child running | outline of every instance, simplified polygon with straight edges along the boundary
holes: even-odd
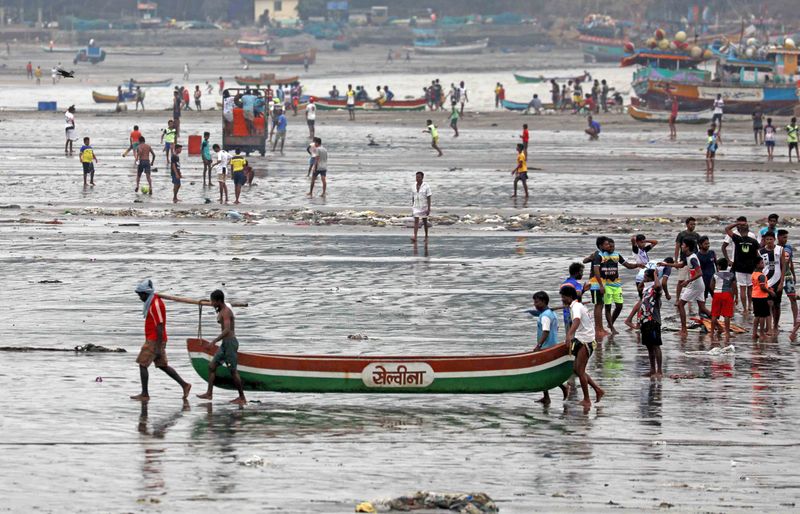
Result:
[[[517,188],[520,181],[522,182],[525,194],[525,198],[529,198],[529,193],[527,185],[527,172],[528,168],[526,155],[524,149],[524,145],[520,143],[517,146],[518,155],[517,156],[517,164],[511,175],[515,176],[513,183],[514,191],[512,198],[517,197]]]
[[[574,372],[578,376],[583,394],[583,401],[579,402],[586,410],[592,406],[589,396],[588,386],[592,387],[596,395],[596,402],[600,401],[605,394],[603,389],[598,386],[586,371],[588,360],[593,353],[596,345],[594,337],[595,333],[594,324],[592,317],[588,310],[581,302],[577,293],[574,288],[566,286],[561,288],[560,293],[563,303],[570,306],[572,322],[566,336],[566,341],[570,348],[570,353],[575,357],[574,364]]]
[[[83,137],[83,145],[80,149],[79,154],[83,169],[83,182],[84,188],[87,187],[87,174],[90,180],[89,185],[94,186],[94,172],[95,174],[94,163],[98,163],[96,156],[90,143],[90,137]]]
[[[538,291],[532,296],[533,301],[534,311],[530,311],[533,315],[538,317],[537,326],[537,344],[533,352],[547,349],[558,344],[558,329],[557,331],[558,319],[554,312],[549,308],[549,295],[543,291]],[[543,396],[538,402],[548,406],[551,402],[548,391],[544,391]],[[558,385],[562,391],[564,400],[566,400],[569,392],[568,386],[562,385]]]
[[[443,156],[443,152],[438,145],[439,139],[438,130],[432,120],[428,119],[426,122],[426,129],[423,130],[424,133],[429,133],[432,139],[431,143],[431,147],[437,151],[439,157]]]
[[[733,272],[728,270],[729,266],[729,260],[723,257],[716,260],[717,267],[717,271],[711,281],[711,287],[714,292],[712,299],[711,338],[712,342],[718,340],[718,334],[723,334],[725,343],[730,342],[730,321],[733,316],[735,303],[733,295],[736,287],[735,276]],[[719,320],[720,316],[724,317],[724,330],[720,329],[719,324]]]
[[[450,126],[454,131],[454,137],[459,137],[458,125],[458,121],[460,117],[459,109],[455,108],[455,103],[453,108],[449,117],[449,122]]]

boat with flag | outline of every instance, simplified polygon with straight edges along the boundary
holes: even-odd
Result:
[[[396,111],[420,111],[426,109],[427,103],[424,97],[423,98],[385,101],[380,107],[375,100],[359,100],[355,102],[355,110],[373,110]],[[316,98],[317,109],[322,110],[335,110],[347,108],[347,102],[346,98],[339,98],[335,99],[327,98]]]
[[[245,390],[304,393],[496,394],[546,391],[562,384],[573,374],[573,359],[566,344],[562,343],[542,351],[494,355],[442,356],[380,356],[292,355],[238,352],[238,369]],[[218,348],[199,338],[187,339],[187,348],[193,369],[205,380],[209,379],[208,365]],[[234,388],[228,368],[221,366],[216,371],[215,385],[225,388]]]

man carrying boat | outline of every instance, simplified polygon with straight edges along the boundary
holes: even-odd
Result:
[[[167,335],[166,330],[166,310],[163,300],[155,293],[152,281],[148,279],[142,282],[136,287],[135,291],[144,303],[143,312],[145,320],[145,334],[146,340],[141,349],[136,361],[139,365],[142,390],[139,395],[131,396],[132,400],[149,401],[148,385],[149,377],[148,367],[152,363],[176,381],[182,388],[184,401],[188,396],[192,385],[184,381],[176,371],[168,364],[166,352]]]
[[[243,405],[247,403],[243,390],[242,382],[238,370],[238,362],[237,353],[239,344],[235,334],[235,322],[232,310],[225,302],[224,293],[220,290],[214,290],[210,296],[211,304],[218,313],[217,320],[222,329],[220,335],[208,343],[212,346],[221,340],[221,345],[209,364],[208,388],[206,394],[198,395],[198,398],[211,400],[213,395],[213,388],[216,377],[216,370],[221,363],[226,362],[234,384],[239,392],[239,397],[229,403]]]

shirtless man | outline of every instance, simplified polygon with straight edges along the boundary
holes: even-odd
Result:
[[[198,396],[199,398],[211,400],[213,395],[213,387],[216,376],[216,370],[221,363],[225,362],[228,366],[233,382],[239,393],[238,397],[229,403],[243,405],[247,403],[243,390],[242,382],[238,370],[238,362],[237,353],[239,344],[235,334],[235,322],[233,312],[225,302],[224,293],[220,290],[214,290],[210,296],[210,303],[218,313],[217,320],[221,327],[221,334],[207,344],[211,347],[221,340],[222,344],[209,364],[208,388],[206,393]]]

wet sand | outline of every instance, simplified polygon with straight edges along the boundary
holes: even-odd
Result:
[[[126,397],[139,391],[135,358],[142,336],[141,304],[131,290],[141,278],[152,277],[162,292],[201,297],[218,286],[252,306],[236,311],[241,350],[325,354],[482,354],[522,351],[532,346],[536,323],[524,312],[535,289],[555,293],[569,263],[590,253],[598,233],[614,234],[625,256],[628,236],[641,230],[663,242],[652,255],[666,258],[685,215],[695,215],[718,251],[724,223],[742,213],[754,220],[779,211],[792,233],[800,215],[796,199],[797,165],[786,164],[781,145],[775,164],[764,164],[764,148],[751,145],[749,122],[726,123],[715,182],[704,182],[703,126],[680,126],[678,142],[667,141],[665,125],[637,123],[624,115],[600,115],[603,131],[600,142],[587,142],[582,118],[570,115],[528,116],[504,112],[468,113],[455,140],[437,112],[445,157],[436,158],[422,129],[429,113],[367,113],[351,124],[343,113],[319,113],[317,129],[330,153],[328,199],[306,199],[307,133],[302,117],[290,117],[286,155],[252,156],[257,185],[245,189],[238,222],[216,201],[217,190],[202,189],[198,156],[183,156],[183,203],[172,206],[168,175],[160,162],[152,198],[134,194],[133,160],[121,158],[130,126],[138,122],[148,140],[156,139],[168,112],[111,115],[77,114],[78,134],[90,134],[99,159],[95,189],[83,190],[78,157],[64,157],[62,114],[2,112],[0,130],[15,143],[0,164],[0,237],[8,298],[0,345],[67,348],[88,343],[127,349],[127,354],[4,354],[10,365],[0,376],[4,464],[0,477],[10,511],[77,511],[176,512],[233,508],[240,511],[351,512],[357,501],[401,495],[418,489],[484,491],[497,501],[503,512],[636,510],[781,512],[791,510],[796,500],[797,348],[788,344],[788,303],[777,342],[752,343],[747,335],[735,338],[736,354],[712,357],[707,337],[694,330],[685,341],[664,330],[665,378],[658,383],[639,377],[647,368],[646,352],[632,332],[622,331],[591,358],[590,369],[608,395],[586,415],[574,396],[545,408],[531,395],[437,397],[253,394],[244,410],[225,405],[231,392],[218,391],[213,407],[195,400],[182,407],[177,386],[157,370],[151,370],[151,401],[146,412]],[[204,386],[189,365],[183,341],[197,334],[196,308],[169,303],[169,361],[200,393]],[[423,170],[433,190],[433,227],[429,244],[410,244],[408,194],[416,170]],[[529,202],[509,199],[515,146],[522,122],[531,125]],[[188,134],[211,130],[213,142],[220,138],[219,113],[187,113],[182,126]],[[632,272],[623,271],[626,311],[635,297]],[[664,305],[665,328],[676,328],[675,307]],[[254,454],[266,460],[262,467],[242,465]],[[206,311],[203,335],[217,331]],[[368,341],[349,340],[356,333],[368,334]],[[371,134],[380,146],[367,146]]]

